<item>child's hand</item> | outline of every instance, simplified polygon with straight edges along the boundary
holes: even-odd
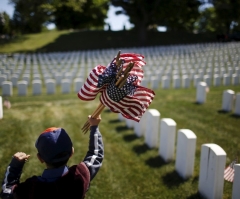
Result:
[[[22,152],[18,152],[16,153],[15,153],[13,157],[19,161],[28,161],[28,158],[31,156],[26,154],[27,153]]]
[[[98,118],[92,118],[90,114],[88,117],[88,120],[90,124],[90,126],[98,126],[98,124],[99,124],[101,120],[101,116],[99,114]]]

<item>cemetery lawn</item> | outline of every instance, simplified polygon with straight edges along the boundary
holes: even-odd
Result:
[[[123,121],[118,121],[118,115],[105,109],[102,114],[102,121],[100,126],[100,130],[102,134],[105,148],[105,156],[102,167],[93,181],[85,199],[182,199],[195,199],[200,198],[198,191],[198,187],[200,156],[201,144],[214,143],[222,147],[227,152],[227,161],[226,166],[239,154],[240,144],[239,130],[240,128],[240,117],[235,117],[232,112],[226,113],[221,112],[222,95],[224,90],[231,89],[236,93],[240,91],[240,86],[220,86],[218,87],[211,87],[207,97],[206,103],[200,105],[195,103],[196,97],[196,89],[192,87],[187,89],[159,89],[155,91],[156,96],[149,108],[157,109],[161,114],[160,118],[172,118],[177,124],[177,129],[191,129],[197,136],[197,143],[194,170],[194,176],[187,180],[182,180],[174,170],[175,165],[175,161],[166,163],[158,156],[158,148],[150,149],[144,144],[144,137],[140,138],[136,137],[132,129],[128,129]],[[87,116],[93,112],[100,102],[97,99],[90,102],[84,102],[79,100],[76,93],[70,94],[62,94],[33,96],[29,95],[24,97],[17,96],[14,89],[14,95],[10,99],[12,106],[9,110],[4,107],[4,117],[0,122],[0,157],[1,161],[0,172],[0,181],[4,179],[4,174],[13,154],[18,151],[22,151],[31,155],[30,160],[25,165],[21,179],[22,182],[28,177],[34,175],[41,175],[44,165],[39,162],[36,156],[35,141],[40,133],[47,128],[53,126],[57,126],[65,128],[72,138],[75,150],[75,155],[69,160],[69,165],[79,163],[84,157],[87,150],[89,133],[85,134],[81,133],[81,128],[87,119]],[[231,199],[232,184],[225,181],[223,199]]]
[[[12,40],[8,42],[6,42],[2,40],[0,40],[0,53],[9,53],[20,52],[18,53],[27,52],[34,52],[38,49],[41,48],[46,45],[53,42],[59,37],[62,35],[66,34],[70,31],[61,31],[51,30],[53,31],[48,31],[37,34],[29,34],[17,36]]]

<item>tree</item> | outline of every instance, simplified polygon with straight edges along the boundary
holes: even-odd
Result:
[[[85,28],[89,29],[93,27],[98,28],[96,27],[100,27],[103,28],[104,24],[104,20],[107,16],[108,4],[109,0],[87,0],[89,1],[81,0],[77,1],[71,0],[65,1],[67,0],[59,0],[52,4],[55,11],[53,13],[54,17],[53,21],[56,25],[58,29],[71,29],[69,28],[77,29],[81,29]]]
[[[6,12],[2,12],[1,14],[0,12],[0,34],[9,34],[11,33],[10,18],[8,14]]]
[[[208,32],[215,32],[219,34],[222,33],[223,35],[222,29],[224,29],[224,24],[218,22],[220,21],[217,19],[216,12],[214,7],[208,7],[201,11],[200,14],[199,18],[195,23],[195,27],[197,32],[203,32],[201,33]]]
[[[95,27],[104,27],[104,20],[107,16],[107,13],[109,0],[10,0],[11,3],[14,4],[15,9],[14,11],[13,20],[15,27],[23,33],[34,33],[41,32],[43,25],[46,25],[48,23],[55,23],[58,29],[75,29]]]
[[[47,21],[51,13],[43,7],[42,6],[45,2],[45,0],[10,0],[11,3],[14,4],[14,8],[15,8],[13,16],[13,22],[15,26],[20,32],[25,33],[34,33],[41,32],[43,24]]]
[[[198,8],[201,2],[197,0],[180,0],[182,1],[176,0],[111,0],[112,5],[117,7],[119,6],[123,8],[115,14],[123,14],[128,15],[132,24],[134,24],[134,29],[138,31],[139,34],[140,44],[144,45],[146,41],[147,30],[155,28],[155,30],[157,26],[167,26],[169,31],[183,30],[192,31],[194,26],[195,21],[199,15]]]
[[[220,0],[222,1],[216,0],[210,0],[210,3],[212,3],[215,9],[217,21],[218,24],[221,28],[221,32],[228,34],[231,32],[232,27],[231,27],[233,23],[234,23],[240,24],[240,0]]]

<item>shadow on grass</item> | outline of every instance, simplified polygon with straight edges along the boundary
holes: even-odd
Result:
[[[234,118],[240,119],[240,115],[234,114],[229,115]]]
[[[205,103],[201,103],[196,101],[192,103],[198,105],[203,105]]]
[[[115,120],[110,120],[109,123],[118,123],[122,122],[118,119],[113,119]]]
[[[167,164],[169,163],[166,163],[159,155],[155,157],[152,157],[146,160],[145,163],[151,167],[154,168],[158,168]]]
[[[220,109],[219,111],[218,109],[218,113],[222,114],[226,114],[230,112],[225,110]]]
[[[144,153],[149,150],[151,150],[145,143],[144,144],[136,146],[133,147],[133,151],[137,154],[139,155]]]
[[[192,194],[192,195],[187,197],[186,199],[202,199],[203,198],[199,192],[198,192],[194,194]]]
[[[130,129],[125,125],[126,126],[117,126],[116,129],[117,132],[120,132],[125,131]]]
[[[187,180],[182,179],[176,171],[175,170],[173,171],[169,173],[168,173],[162,177],[163,181],[167,187],[168,186],[169,188],[176,187],[177,187],[186,181]]]
[[[129,134],[131,135],[124,135],[123,138],[126,142],[131,142],[139,138],[135,135],[133,134]]]

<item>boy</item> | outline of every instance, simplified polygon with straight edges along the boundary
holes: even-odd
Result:
[[[84,198],[86,193],[90,186],[90,182],[95,176],[100,168],[101,167],[104,155],[104,150],[101,133],[98,128],[101,118],[99,117],[95,119],[90,116],[88,120],[91,126],[90,131],[89,149],[83,161],[76,165],[70,167],[66,166],[69,159],[74,154],[74,149],[70,138],[63,128],[52,127],[47,129],[42,133],[40,135],[35,144],[38,151],[37,156],[41,163],[45,163],[47,168],[43,172],[42,176],[33,176],[29,178],[24,182],[20,183],[19,181],[24,164],[30,156],[22,152],[15,153],[7,169],[2,185],[1,198],[5,199],[9,198],[26,199],[58,199],[67,198],[71,199],[78,198]]]

